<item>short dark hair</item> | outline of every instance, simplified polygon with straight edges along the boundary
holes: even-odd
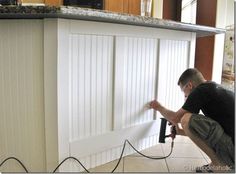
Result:
[[[190,68],[186,70],[185,70],[180,77],[178,81],[178,85],[181,85],[179,84],[183,85],[187,84],[190,80],[197,85],[201,83],[205,80],[201,72],[195,68]]]

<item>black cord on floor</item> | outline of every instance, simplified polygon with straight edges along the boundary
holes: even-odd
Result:
[[[84,169],[87,173],[90,173],[84,166],[77,158],[70,156],[72,157],[68,157],[65,159],[54,169],[53,173],[55,173],[58,168],[67,160],[69,159],[73,159],[79,163]]]
[[[172,141],[171,145],[171,149],[170,153],[166,156],[162,157],[154,157],[148,156],[140,152],[127,140],[126,139],[123,145],[122,151],[119,159],[116,165],[112,171],[111,172],[111,173],[115,173],[114,172],[117,168],[118,167],[123,156],[126,144],[127,143],[139,154],[144,157],[150,159],[155,160],[159,160],[164,159],[170,156],[173,150],[173,148],[174,142]],[[79,160],[74,157],[69,157],[67,158],[60,163],[53,172],[54,174],[58,168],[68,159],[71,158],[75,160],[84,168],[86,172],[90,173],[89,170],[84,167]]]
[[[126,143],[126,142],[139,154],[144,157],[149,159],[156,160],[164,159],[170,156],[173,150],[173,148],[174,142],[172,141],[171,145],[171,149],[170,153],[166,156],[162,157],[154,157],[148,156],[140,152],[127,140],[125,140],[121,154],[121,155],[118,162],[115,167],[112,171],[111,173],[113,173],[117,168],[123,156],[124,151]]]
[[[9,157],[5,159],[0,165],[0,167],[6,162],[11,159],[15,160],[22,166],[26,173],[28,173],[28,171],[24,165],[20,160],[15,157]]]
[[[115,167],[111,172],[112,173],[116,170],[123,156],[124,150],[125,150],[126,142],[129,140],[125,140],[121,154],[119,159]]]
[[[120,157],[116,165],[112,171],[110,172],[113,173],[115,171],[120,163],[121,160],[123,156],[126,144],[127,142],[134,150],[135,151],[142,156],[149,159],[156,160],[164,159],[170,156],[173,150],[174,141],[172,140],[171,146],[171,150],[169,154],[167,156],[161,157],[154,157],[148,156],[140,152],[127,140],[125,140]],[[78,162],[88,174],[89,173],[91,172],[87,169],[86,168],[78,159],[72,156],[65,158],[53,171],[54,174],[62,164],[69,159],[72,159]],[[11,159],[13,159],[20,163],[21,165],[24,169],[27,174],[28,172],[28,171],[21,161],[14,157],[10,157],[6,159],[0,164],[0,167],[7,161]]]

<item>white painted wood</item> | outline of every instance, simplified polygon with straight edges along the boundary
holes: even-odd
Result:
[[[195,60],[195,55],[196,41],[196,33],[192,33],[191,40],[189,46],[189,54],[188,67],[190,68],[194,68]]]
[[[127,36],[135,37],[152,38],[150,39],[157,38],[163,39],[184,40],[191,40],[191,32],[179,31],[164,29],[147,27],[127,25],[123,24],[117,24],[98,22],[87,21],[77,20],[70,20],[71,23],[70,32],[73,33],[87,34],[88,33],[90,34],[101,35],[122,36],[126,37]]]
[[[82,157],[87,155],[91,155],[100,152],[107,150],[105,149],[110,149],[123,145],[123,144],[126,138],[127,139],[134,142],[143,138],[146,137],[155,135],[159,130],[159,123],[156,121],[152,121],[146,123],[128,128],[110,132],[105,134],[96,136],[92,136],[86,139],[75,141],[74,141],[70,143],[71,155],[78,157]]]
[[[215,36],[214,51],[213,67],[212,74],[212,80],[218,83],[221,83],[222,73],[223,62],[224,48],[225,34],[220,34]],[[216,23],[216,27],[223,28],[225,28],[230,25],[234,24],[234,10],[233,10],[235,2],[234,0],[227,0],[225,1],[217,1],[217,6]]]
[[[128,64],[124,63],[124,56],[128,56],[126,55],[127,51],[127,42],[124,42],[124,38],[118,37],[116,37],[115,40],[115,58],[114,77],[114,108],[113,115],[114,113],[113,124],[113,130],[117,130],[122,129],[122,119],[123,121],[122,112],[123,108],[126,107],[127,103],[123,99],[125,96],[126,89],[123,93],[123,84],[127,83],[124,81],[123,77],[125,74],[125,68],[127,65]]]
[[[167,40],[160,40],[159,64],[158,77],[158,90],[157,99],[165,106],[170,109],[175,111],[179,109],[182,105],[184,101],[184,96],[177,84],[179,77],[185,69],[186,70],[189,66],[188,64],[189,60],[189,44],[191,44],[187,41]],[[158,116],[162,116],[159,114],[158,112]]]
[[[8,141],[0,141],[0,151],[3,157],[16,154],[23,158],[23,163],[29,164],[31,171],[52,171],[59,162],[69,155],[75,155],[89,168],[117,159],[120,155],[123,143],[126,138],[132,141],[139,150],[149,147],[157,143],[160,120],[153,121],[154,111],[145,109],[145,105],[157,95],[164,98],[166,106],[175,107],[179,101],[180,95],[175,93],[176,85],[175,79],[180,71],[192,64],[194,48],[195,35],[188,32],[174,31],[145,27],[116,24],[64,19],[45,19],[43,20],[13,20],[0,22],[0,67],[0,104],[1,120],[0,125],[1,139]],[[70,160],[60,167],[59,171],[84,171],[74,161]],[[134,151],[129,147],[125,153],[127,155]],[[10,165],[6,168],[12,168],[16,165]]]
[[[57,27],[58,23],[57,20],[45,19],[44,22],[44,97],[45,119],[45,137],[46,143],[45,141],[46,151],[46,158],[47,172],[52,171],[59,162],[58,143],[58,105],[57,101],[58,101],[57,83],[58,79],[57,78],[57,62],[58,64],[57,55],[57,43],[58,31]]]
[[[166,54],[168,62],[164,66],[168,68],[169,78],[167,86],[172,85],[171,89],[163,92],[173,94],[174,88],[172,82],[174,81],[172,76],[179,72],[182,66],[174,67],[178,64],[183,63],[184,67],[188,67],[193,56],[192,50],[194,46],[194,39],[195,35],[189,34],[182,37],[175,36],[173,41],[161,41],[159,47],[158,42],[158,38],[170,38],[161,31],[152,38],[153,33],[149,33],[138,31],[123,36],[122,32],[112,27],[108,30],[103,31],[99,23],[89,23],[82,21],[76,21],[85,25],[78,27],[75,21],[71,20],[63,32],[68,38],[64,37],[64,41],[70,46],[60,47],[61,53],[68,56],[69,64],[66,62],[60,64],[59,71],[66,72],[64,78],[70,86],[64,87],[59,94],[65,97],[65,101],[61,100],[62,104],[68,99],[69,106],[66,105],[65,111],[69,116],[65,122],[68,121],[68,130],[64,136],[69,135],[62,144],[69,144],[69,154],[78,157],[89,167],[94,167],[118,158],[120,154],[123,143],[125,137],[136,138],[134,142],[138,142],[137,146],[139,150],[149,147],[157,143],[152,141],[152,133],[158,133],[158,129],[152,132],[151,126],[144,127],[154,118],[154,114],[152,110],[146,110],[145,105],[157,95],[156,92],[162,84],[160,80],[160,76],[166,73],[166,69],[161,69],[163,61],[162,56]],[[84,171],[81,167],[75,166],[73,162],[69,162],[59,171],[70,171],[75,169],[79,171]],[[171,105],[176,105],[177,98],[173,101],[169,99],[167,102]],[[125,154],[131,154],[133,151],[130,147]],[[158,119],[156,129],[160,123]],[[159,61],[159,69],[156,68]],[[139,127],[136,130],[133,126]],[[159,37],[159,33],[164,35]],[[135,134],[130,130],[135,130]],[[174,62],[170,64],[173,58]],[[66,150],[66,146],[62,150]],[[192,57],[189,60],[188,56]],[[64,94],[64,90],[67,90]],[[59,112],[63,113],[63,110]]]
[[[72,77],[66,79],[70,79],[71,86],[68,90],[70,95],[70,120],[71,129],[71,134],[70,141],[76,140],[83,139],[93,135],[97,135],[105,133],[111,130],[112,124],[112,87],[113,83],[111,78],[113,73],[113,37],[109,36],[81,35],[74,34],[70,36],[70,46],[69,50],[70,54],[70,58],[69,73]]]
[[[45,171],[46,166],[45,159],[44,114],[43,67],[43,22],[40,20],[1,20],[0,23],[0,163],[4,159],[10,156],[14,156],[20,159],[27,167],[31,172],[41,171]],[[0,168],[0,172],[24,172],[22,168],[17,163],[10,161]]]
[[[116,60],[115,67],[116,71],[115,76],[115,92],[114,99],[115,97],[114,114],[114,126],[117,128],[121,128],[121,125],[124,128],[132,126],[138,124],[144,123],[153,119],[153,110],[147,110],[146,106],[148,102],[155,98],[155,86],[157,54],[157,39],[152,39],[128,37],[116,37]]]
[[[184,0],[182,1],[181,10],[181,22],[187,23],[196,24],[196,17],[197,5],[197,1],[195,0]]]
[[[216,36],[215,35],[214,52],[213,64],[212,75],[212,80],[220,84],[222,79],[223,62],[224,49],[222,48],[224,48],[225,38],[225,34],[220,34]]]
[[[69,81],[69,66],[70,62],[68,61],[69,55],[69,29],[68,31],[69,21],[67,20],[58,20],[58,28],[57,47],[58,45],[57,52],[57,93],[58,101],[57,99],[58,120],[57,125],[58,123],[58,148],[59,160],[60,160],[64,159],[70,155],[69,152],[69,114],[70,112],[69,107],[70,109],[69,102],[69,88],[70,90]]]

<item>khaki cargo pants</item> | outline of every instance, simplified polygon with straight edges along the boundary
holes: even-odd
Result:
[[[203,115],[197,114],[192,114],[192,115],[189,122],[189,128],[192,133],[207,143],[215,152],[217,156],[223,163],[227,165],[234,171],[235,169],[235,147],[233,143],[232,138],[226,134],[220,124],[212,119]]]

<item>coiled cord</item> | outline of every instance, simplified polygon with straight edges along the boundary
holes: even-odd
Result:
[[[171,144],[171,149],[170,153],[166,156],[162,157],[156,157],[148,156],[140,152],[127,140],[125,140],[120,157],[116,165],[112,171],[110,172],[112,173],[116,170],[119,165],[124,153],[125,147],[127,142],[132,148],[133,148],[135,152],[136,152],[142,156],[149,159],[156,160],[164,159],[168,157],[172,154],[173,150],[174,143],[173,138]],[[72,159],[78,162],[88,174],[89,173],[91,172],[87,169],[86,168],[78,159],[72,156],[65,158],[53,171],[54,174],[62,164],[69,159]],[[21,161],[14,157],[10,157],[6,159],[0,164],[0,167],[7,161],[11,159],[13,159],[20,163],[21,165],[24,169],[27,174],[28,172],[28,171]]]

